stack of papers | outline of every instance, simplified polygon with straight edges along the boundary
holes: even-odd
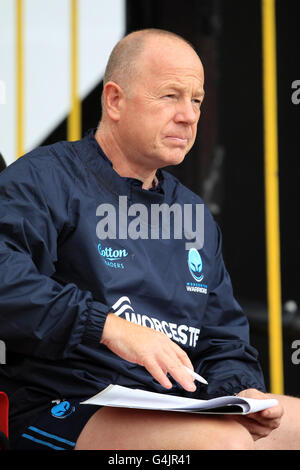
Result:
[[[112,384],[105,389],[89,399],[81,403],[84,404],[91,404],[104,406],[159,410],[194,413],[235,414],[247,414],[257,412],[276,405],[278,403],[276,399],[266,399],[262,400],[233,396],[227,396],[204,400],[188,398],[146,391],[138,389],[134,389]]]

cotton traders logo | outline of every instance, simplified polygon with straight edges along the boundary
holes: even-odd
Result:
[[[126,249],[115,249],[111,247],[103,247],[100,242],[98,245],[98,251],[99,255],[103,258],[105,264],[111,268],[124,269],[124,265],[123,261],[128,257],[128,253]]]
[[[190,273],[194,279],[198,283],[187,282],[186,287],[187,291],[200,293],[207,294],[207,285],[200,282],[204,279],[204,274],[202,273],[203,265],[202,259],[199,253],[195,248],[191,248],[188,253],[188,265]]]

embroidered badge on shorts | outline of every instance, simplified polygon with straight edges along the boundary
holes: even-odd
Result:
[[[58,418],[62,419],[65,418],[71,414],[75,411],[75,407],[70,404],[70,402],[63,400],[51,408],[51,412],[52,416]]]

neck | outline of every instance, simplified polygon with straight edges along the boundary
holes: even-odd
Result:
[[[150,169],[144,168],[141,164],[134,161],[123,151],[118,143],[118,139],[114,136],[112,132],[108,131],[102,122],[95,133],[95,138],[108,158],[111,162],[114,169],[121,177],[128,177],[137,179],[143,182],[142,189],[149,189],[153,187],[153,183],[155,180],[156,169]]]

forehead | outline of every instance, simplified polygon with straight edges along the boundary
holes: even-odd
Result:
[[[165,39],[161,42],[157,41],[150,41],[141,58],[142,80],[151,84],[161,86],[172,84],[180,86],[192,86],[203,90],[204,80],[204,73],[202,64],[196,52],[187,44],[182,41]]]

